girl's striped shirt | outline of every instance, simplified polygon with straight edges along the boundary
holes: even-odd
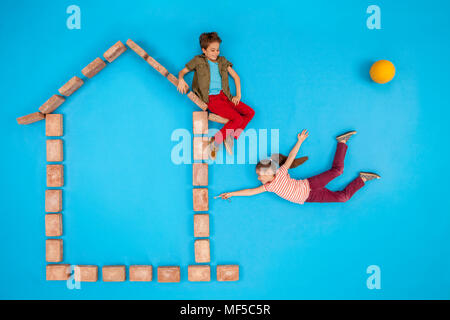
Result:
[[[304,203],[308,197],[310,192],[310,188],[309,183],[307,179],[302,180],[298,180],[290,178],[287,168],[283,164],[276,172],[274,180],[263,185],[266,191],[272,192],[285,199],[292,202],[300,204]]]

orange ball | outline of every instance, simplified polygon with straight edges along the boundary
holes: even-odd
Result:
[[[379,60],[373,64],[370,70],[370,76],[374,82],[382,84],[386,83],[390,81],[394,78],[396,72],[395,67],[392,62],[391,62],[387,60]]]

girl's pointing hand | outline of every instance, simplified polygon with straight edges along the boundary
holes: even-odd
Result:
[[[232,196],[231,192],[229,193],[223,193],[216,197],[219,197],[225,200],[231,198]]]

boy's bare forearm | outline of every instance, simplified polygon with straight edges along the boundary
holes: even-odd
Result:
[[[234,78],[236,90],[236,96],[241,97],[241,84],[240,79],[241,78],[238,77]]]
[[[241,96],[241,87],[240,78],[239,76],[234,69],[230,66],[229,65],[228,69],[227,69],[232,78],[234,79],[236,88],[236,96],[240,98]]]
[[[183,79],[184,75],[188,73],[190,71],[184,69],[180,70],[179,75],[178,73],[178,78],[181,79]]]

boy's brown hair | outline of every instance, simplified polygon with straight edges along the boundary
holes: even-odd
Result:
[[[214,42],[218,42],[221,43],[222,41],[218,35],[217,32],[210,32],[208,33],[203,33],[201,34],[199,39],[201,48],[206,50],[210,44]]]

